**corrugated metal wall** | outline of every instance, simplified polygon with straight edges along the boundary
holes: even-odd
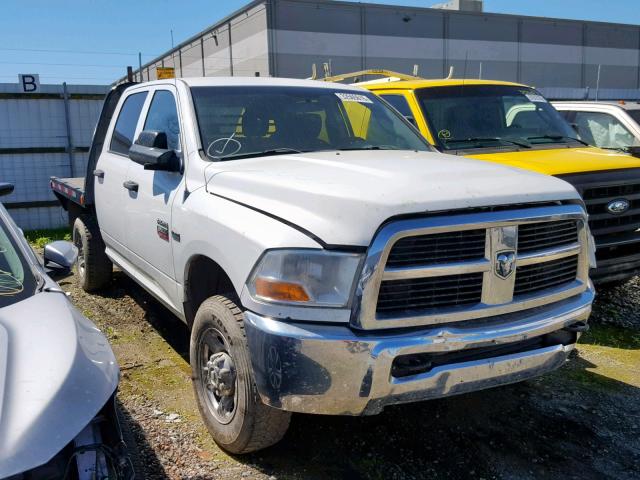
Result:
[[[219,23],[211,29],[200,34],[147,65],[143,66],[141,78],[145,81],[157,79],[157,67],[174,67],[178,77],[208,76],[269,76],[267,13],[266,4],[258,3]],[[137,69],[135,75],[139,80],[139,74]]]
[[[74,176],[84,176],[89,148],[94,128],[100,112],[103,97],[107,90],[107,86],[68,85],[70,138],[67,131],[67,122],[62,85],[42,85],[38,94],[19,94],[18,84],[0,84],[0,181],[12,182],[15,186],[14,193],[1,199],[21,228],[26,229],[51,228],[64,225],[67,221],[49,188],[49,178],[54,175],[63,177]],[[70,140],[71,152],[68,147]]]
[[[271,26],[275,58],[273,74],[277,76],[305,77],[310,74],[311,63],[331,62],[333,74],[368,68],[385,68],[410,73],[414,64],[419,64],[419,75],[435,78],[445,76],[450,66],[455,66],[456,77],[478,77],[482,66],[482,77],[520,82],[547,89],[572,89],[564,95],[584,94],[584,87],[596,88],[598,68],[600,64],[600,88],[612,95],[640,89],[640,28],[636,26],[493,14],[484,14],[391,6],[308,0],[270,0],[273,9]]]
[[[310,76],[312,64],[330,63],[334,74],[369,68],[383,68],[411,73],[415,64],[419,65],[419,75],[432,78],[446,76],[450,66],[454,66],[457,77],[478,77],[521,82],[538,87],[555,98],[594,98],[598,82],[602,98],[640,98],[640,30],[639,26],[496,14],[468,12],[324,0],[266,0],[253,2],[144,67],[142,78],[154,80],[157,66],[176,66],[177,76],[262,75],[301,78]]]

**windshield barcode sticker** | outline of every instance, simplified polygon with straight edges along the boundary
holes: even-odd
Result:
[[[530,102],[535,103],[547,103],[546,99],[540,95],[538,94],[530,93],[526,93],[525,95]]]
[[[348,102],[369,103],[373,103],[371,99],[364,95],[360,94],[348,93],[337,92],[334,94],[344,102]]]

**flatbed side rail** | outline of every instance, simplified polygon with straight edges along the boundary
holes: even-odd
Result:
[[[73,185],[66,181],[67,179],[60,178],[53,176],[50,179],[50,186],[55,195],[61,202],[64,208],[68,209],[66,204],[61,197],[82,207],[85,207],[85,194],[83,189]]]

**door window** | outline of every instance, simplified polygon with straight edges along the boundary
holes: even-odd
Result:
[[[168,148],[176,151],[180,150],[180,130],[177,109],[175,99],[172,93],[167,90],[157,90],[154,95],[150,106],[148,112],[144,127],[144,130],[151,130],[165,132],[167,138]]]
[[[133,139],[138,120],[148,92],[141,92],[130,95],[126,98],[120,112],[115,126],[110,145],[110,151],[124,155],[128,155]]]
[[[617,119],[611,114],[600,112],[590,112],[576,111],[574,123],[581,138],[585,141],[593,145],[604,148],[613,148],[618,149],[638,145],[638,143],[631,132]]]
[[[413,117],[410,107],[405,97],[401,95],[395,94],[388,94],[384,95],[379,95],[405,117]]]

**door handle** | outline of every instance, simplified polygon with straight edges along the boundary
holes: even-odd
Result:
[[[123,187],[130,191],[137,192],[139,187],[138,183],[137,183],[133,181],[129,180],[123,183]]]
[[[104,178],[105,173],[104,172],[103,170],[97,169],[93,171],[93,175],[98,178]]]

